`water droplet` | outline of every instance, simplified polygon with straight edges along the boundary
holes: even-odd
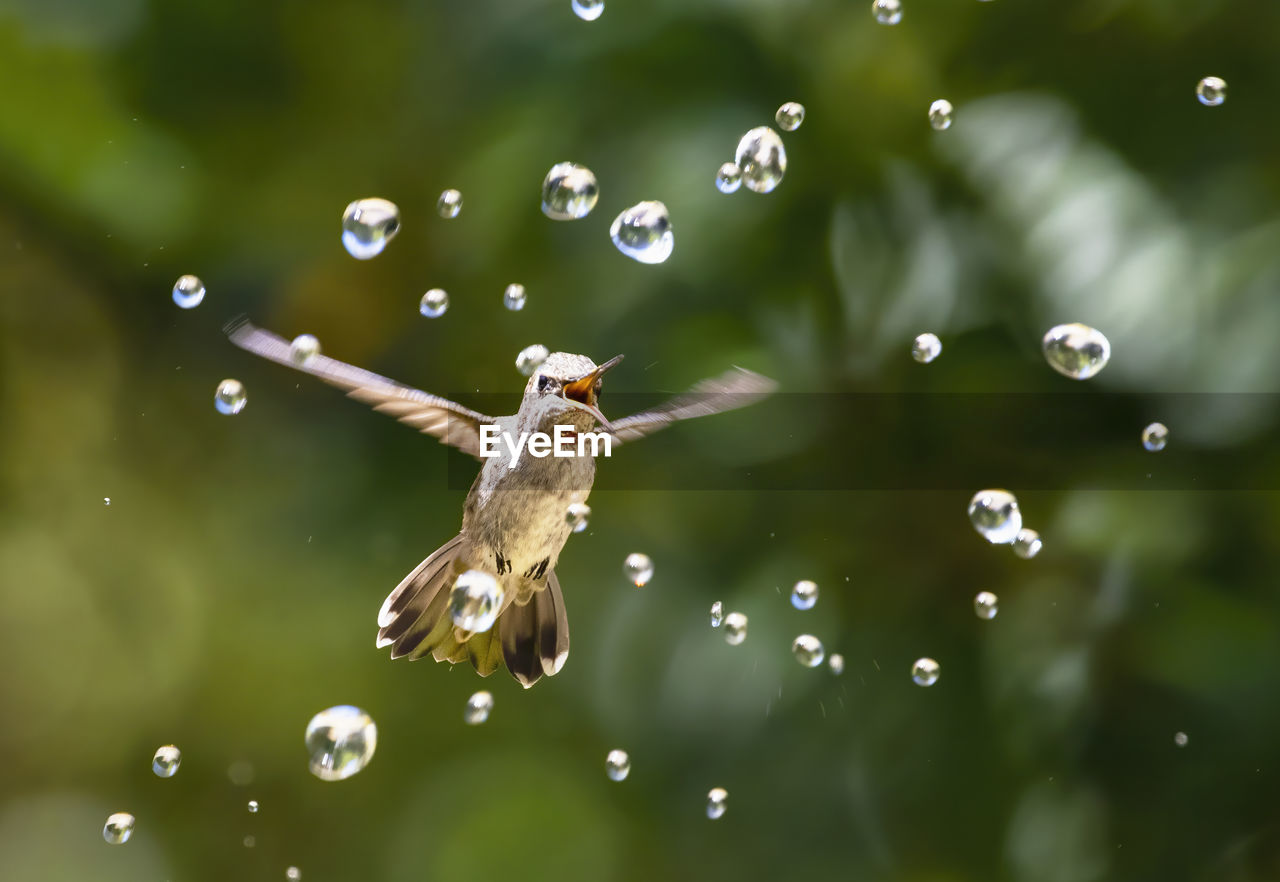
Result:
[[[585,217],[592,211],[598,199],[599,189],[595,175],[587,167],[569,162],[562,162],[553,166],[546,175],[542,187],[542,211],[548,217],[555,220],[573,220]]]
[[[455,189],[446,189],[440,195],[437,202],[437,212],[442,218],[449,219],[457,217],[461,210],[463,201],[461,192]]]
[[[724,815],[727,807],[727,798],[728,794],[725,789],[717,787],[712,789],[708,792],[706,809],[707,817],[713,820],[718,819]]]
[[[449,612],[455,626],[465,632],[480,633],[491,630],[502,608],[504,597],[503,589],[492,575],[479,570],[468,570],[457,577],[449,596]]]
[[[926,687],[934,685],[940,677],[940,666],[933,658],[924,657],[917,660],[912,666],[912,678],[917,685]]]
[[[741,645],[747,637],[748,619],[746,615],[738,612],[731,612],[724,618],[724,634],[726,642],[731,645]]]
[[[730,194],[735,192],[741,187],[742,173],[736,163],[730,161],[722,164],[715,175],[715,186],[721,193]]]
[[[381,253],[398,232],[400,225],[399,209],[393,202],[379,198],[367,198],[354,201],[346,207],[342,220],[342,243],[351,256],[363,260],[371,259]]]
[[[752,191],[758,193],[770,193],[782,181],[787,165],[786,153],[780,136],[770,127],[757,127],[746,132],[739,141],[735,154],[735,161],[742,173],[743,183]]]
[[[723,605],[721,601],[715,601],[710,608],[710,624],[713,629],[721,627],[724,621]]]
[[[606,758],[606,773],[611,780],[618,782],[625,780],[629,774],[631,766],[629,756],[625,750],[616,749],[610,751]]]
[[[947,99],[937,99],[930,106],[928,114],[929,123],[934,130],[943,131],[951,126],[953,119],[953,106]]]
[[[998,598],[994,593],[987,591],[982,591],[977,594],[974,599],[974,610],[978,618],[986,620],[990,620],[995,618],[998,612]]]
[[[105,507],[106,506],[110,506],[111,502],[110,497],[104,497],[103,499]]]
[[[1039,553],[1043,543],[1037,531],[1027,528],[1019,530],[1013,544],[1013,549],[1016,555],[1023,559],[1031,559]]]
[[[1214,107],[1218,106],[1225,102],[1227,86],[1225,80],[1215,76],[1207,76],[1200,80],[1196,88],[1196,94],[1199,101],[1203,106]]]
[[[1145,427],[1142,433],[1142,443],[1146,450],[1153,452],[1162,451],[1166,446],[1168,438],[1168,428],[1160,422],[1154,422]]]
[[[289,866],[286,871],[286,879],[290,882],[298,882],[302,876],[300,869],[295,866]]]
[[[627,578],[634,583],[636,587],[642,587],[647,584],[654,574],[654,566],[650,557],[642,553],[633,553],[628,555],[624,563],[624,572]]]
[[[449,298],[447,292],[442,289],[436,288],[428,291],[421,297],[419,310],[422,315],[428,318],[436,318],[441,316],[447,311],[449,304]]]
[[[939,338],[935,334],[926,332],[919,335],[913,341],[911,352],[913,359],[919,363],[926,364],[931,362],[939,356],[942,350],[942,345]]]
[[[611,226],[610,235],[612,242],[621,253],[641,263],[656,264],[666,261],[672,253],[674,246],[674,236],[666,206],[660,201],[643,201],[625,210],[616,217]]]
[[[252,835],[246,835],[243,840],[243,846],[247,848],[251,848],[255,847],[256,843],[256,838]]]
[[[325,781],[338,781],[353,776],[364,768],[374,756],[377,740],[377,726],[365,711],[351,705],[343,705],[329,708],[315,715],[308,724],[305,735],[305,745],[310,758],[309,769],[314,776]]]
[[[260,806],[259,802],[256,800],[250,800],[247,805],[248,811],[255,814],[258,813]]]
[[[519,372],[526,377],[532,376],[537,369],[549,356],[549,350],[541,344],[533,344],[522,350],[518,355],[515,363]]]
[[[1044,336],[1042,346],[1045,357],[1051,367],[1063,375],[1074,379],[1083,380],[1093,377],[1105,367],[1110,357],[1110,344],[1106,337],[1095,329],[1078,323],[1054,326]]]
[[[566,520],[573,533],[578,533],[582,532],[587,528],[590,515],[591,515],[591,509],[586,503],[571,503],[566,510]]]
[[[1008,491],[997,489],[980,490],[973,496],[968,508],[969,517],[975,529],[993,544],[1006,544],[1013,543],[1022,527],[1022,517],[1016,498]]]
[[[247,402],[247,393],[242,383],[234,379],[225,379],[218,385],[215,396],[215,406],[219,413],[226,415],[238,414],[244,407]]]
[[[876,21],[883,25],[896,25],[902,20],[902,5],[900,0],[875,0],[872,4],[872,14]]]
[[[1174,739],[1176,746],[1181,747],[1187,746],[1189,739],[1188,735],[1184,732],[1179,731],[1175,734]]]
[[[805,119],[805,109],[803,105],[797,102],[786,102],[779,107],[775,114],[775,119],[778,125],[782,130],[790,132],[799,128]]]
[[[813,668],[821,664],[825,656],[825,650],[820,640],[812,635],[804,634],[795,638],[791,648],[794,656],[805,667]]]
[[[604,0],[572,0],[572,7],[575,14],[581,19],[585,21],[593,21],[599,18],[602,14],[604,10]]]
[[[184,309],[191,309],[197,307],[204,299],[206,292],[205,285],[199,277],[189,274],[180,276],[172,288],[172,297],[175,304]]]
[[[803,580],[796,583],[793,587],[790,598],[792,605],[799,610],[810,610],[817,604],[819,589],[817,584],[808,580]]]
[[[178,771],[181,761],[181,752],[176,746],[166,745],[157,749],[154,755],[152,767],[153,771],[158,777],[165,778],[171,777]]]
[[[844,672],[845,663],[843,655],[837,653],[831,655],[828,660],[829,669],[833,675],[840,675]]]
[[[517,283],[512,283],[507,286],[504,292],[503,302],[506,308],[511,311],[519,311],[523,309],[526,303],[527,297],[524,285]]]
[[[298,365],[304,365],[320,352],[320,341],[312,334],[303,334],[294,338],[290,345],[290,356],[293,362]]]
[[[132,814],[125,812],[110,814],[103,828],[103,836],[106,842],[113,844],[124,844],[129,840],[133,832],[135,824],[135,818]]]
[[[477,691],[468,698],[464,712],[464,722],[470,725],[479,725],[487,721],[494,706],[494,699],[491,693],[487,691]]]

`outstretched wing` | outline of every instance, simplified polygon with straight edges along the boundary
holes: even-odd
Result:
[[[480,445],[480,425],[495,423],[494,418],[469,409],[447,399],[425,393],[374,373],[317,353],[301,364],[291,357],[290,342],[243,319],[227,324],[225,330],[232,343],[252,353],[311,375],[346,392],[348,396],[372,406],[374,410],[393,416],[398,420],[478,458]]]
[[[701,381],[685,393],[653,409],[612,421],[613,435],[618,442],[634,440],[656,432],[676,421],[733,410],[757,402],[773,392],[777,384],[771,379],[742,368],[736,368],[717,377]]]

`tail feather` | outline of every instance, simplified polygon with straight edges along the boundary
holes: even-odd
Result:
[[[563,597],[557,578],[553,571],[548,573],[546,587],[536,592],[531,603],[522,607],[513,605],[504,612],[498,623],[504,659],[509,670],[524,687],[529,688],[544,675],[551,676],[559,672],[567,658],[569,647],[569,633]]]

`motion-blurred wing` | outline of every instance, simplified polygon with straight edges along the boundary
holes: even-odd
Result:
[[[373,406],[373,410],[393,416],[398,420],[474,456],[479,457],[480,425],[495,423],[494,418],[471,410],[449,400],[420,391],[371,372],[320,354],[315,355],[300,364],[290,356],[290,342],[243,319],[229,324],[225,329],[231,342],[249,352],[314,376],[346,392],[349,397]]]
[[[741,368],[736,368],[717,377],[701,381],[684,394],[653,409],[612,421],[613,437],[620,442],[634,440],[653,433],[676,421],[719,413],[747,406],[766,397],[776,389],[776,383],[771,379]]]

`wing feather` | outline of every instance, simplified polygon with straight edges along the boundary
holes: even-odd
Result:
[[[612,421],[613,437],[619,442],[634,440],[656,432],[677,421],[719,413],[747,406],[766,397],[777,388],[776,382],[746,369],[736,367],[722,375],[699,382],[687,392],[653,409]]]

